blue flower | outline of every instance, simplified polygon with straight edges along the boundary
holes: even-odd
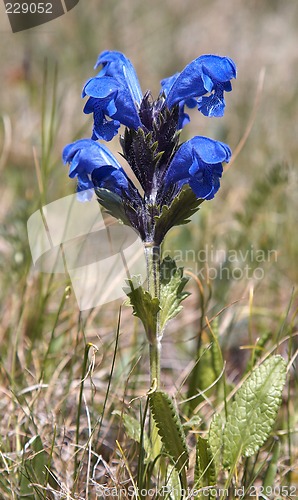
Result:
[[[183,99],[178,103],[179,105],[179,116],[178,129],[182,129],[186,124],[190,122],[190,118],[189,116],[184,110],[185,104],[189,108],[194,108],[197,104],[197,100],[194,98],[190,98],[185,100]],[[180,74],[181,73],[176,73],[176,74],[161,81],[162,90],[162,94],[163,93],[167,96],[171,88],[176,80]]]
[[[77,179],[77,189],[79,197],[82,201],[90,200],[95,190],[98,201],[110,214],[136,229],[143,241],[161,243],[169,229],[185,220],[180,214],[180,207],[184,216],[187,211],[186,203],[190,203],[189,214],[196,210],[203,200],[211,200],[218,191],[223,170],[222,162],[230,162],[231,150],[226,144],[205,137],[197,136],[179,146],[179,131],[190,119],[183,109],[197,107],[205,116],[222,116],[225,108],[224,91],[231,92],[231,79],[236,77],[236,66],[230,58],[211,55],[204,55],[191,62],[183,71],[163,80],[160,95],[154,100],[148,90],[143,97],[135,71],[130,61],[120,52],[106,51],[101,53],[95,67],[102,67],[97,76],[88,80],[83,89],[83,96],[89,96],[83,112],[94,114],[93,139],[82,139],[66,146],[63,152],[63,160],[70,165],[69,176]],[[127,162],[142,188],[140,192],[110,151],[96,139],[112,140],[122,123],[126,127],[120,139],[123,157]],[[191,187],[182,191],[184,185]]]
[[[142,94],[138,79],[134,69],[130,61],[124,55],[119,52],[111,51],[105,51],[99,57],[95,66],[95,70],[99,65],[103,66],[101,70],[97,76],[88,80],[83,89],[82,97],[89,96],[89,99],[86,104],[84,110],[85,114],[94,113],[94,123],[92,139],[103,139],[109,141],[117,134],[120,123],[130,128],[136,129],[141,126],[141,123],[138,112],[142,98]]]
[[[194,103],[193,99],[197,100],[198,109],[206,116],[214,116],[218,117],[223,116],[225,107],[224,95],[224,91],[230,92],[232,88],[230,80],[236,77],[236,66],[231,58],[213,55],[203,55],[189,63],[182,72],[162,81],[162,88],[166,96],[165,104],[170,108],[179,103],[182,114],[185,103],[189,107],[193,107]]]
[[[223,171],[222,162],[229,162],[231,155],[231,150],[226,144],[205,137],[197,136],[184,143],[183,143],[171,161],[164,180],[165,189],[169,189],[173,184],[177,184],[180,189],[183,185],[188,184],[199,199],[212,199],[220,186],[220,179]]]
[[[94,186],[97,187],[106,189],[119,196],[123,198],[124,194],[128,197],[130,196],[129,191],[130,182],[124,170],[109,165],[94,169],[92,173],[92,181]]]
[[[91,175],[95,169],[100,170],[109,167],[122,173],[126,176],[124,171],[112,153],[105,146],[90,139],[82,139],[68,145],[63,149],[63,160],[66,165],[67,162],[70,166],[69,171],[69,177],[73,178],[77,177],[78,182],[77,187],[78,197],[80,201],[87,201],[92,198],[94,186]]]
[[[94,121],[92,139],[103,139],[109,141],[116,135],[121,124],[129,128],[136,130],[140,127],[148,130],[148,119],[142,107],[148,95],[143,96],[137,76],[132,64],[122,53],[115,51],[103,51],[98,58],[95,68],[102,67],[98,75],[88,80],[84,86],[82,96],[88,96],[89,98],[84,108],[86,114],[93,113]],[[197,107],[205,116],[223,116],[225,107],[224,92],[232,89],[230,80],[236,77],[236,65],[230,58],[213,55],[203,55],[188,64],[183,71],[161,81],[162,88],[159,98],[168,109],[172,109],[177,104],[179,108],[179,113],[177,129],[182,129],[190,120],[188,114],[184,110],[185,106],[190,108]]]

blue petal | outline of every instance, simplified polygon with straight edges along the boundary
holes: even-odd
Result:
[[[107,104],[118,92],[118,86],[117,81],[110,77],[98,77],[98,76],[88,80],[84,86],[82,93],[82,97],[85,97],[86,95],[94,97],[101,99],[106,99]]]
[[[102,144],[100,144],[90,139],[82,139],[66,146],[63,151],[63,161],[70,164],[69,175],[72,178],[77,177],[78,181],[78,192],[86,190],[90,190],[93,186],[90,176],[94,170],[107,165],[121,171],[123,169],[111,152]],[[86,199],[90,199],[90,193],[86,195]]]
[[[189,180],[189,184],[192,189],[198,198],[204,199],[209,196],[212,191],[213,187],[213,174],[212,169],[210,165],[201,165],[194,176],[190,176]]]
[[[223,91],[217,90],[209,96],[203,96],[198,99],[198,107],[199,111],[201,111],[203,115],[210,117],[214,116],[215,117],[221,117],[224,115],[225,105],[225,101],[223,95]]]
[[[121,123],[117,120],[107,119],[102,108],[102,104],[97,98],[90,97],[87,102],[84,108],[84,113],[88,114],[93,112],[93,116],[94,120],[92,138],[93,140],[102,139],[109,141],[117,134]]]
[[[214,176],[213,177],[213,185],[212,189],[210,193],[205,199],[208,200],[213,199],[215,195],[219,189],[220,187],[220,183],[219,178],[222,176],[220,175],[216,176],[218,177]]]
[[[223,91],[231,91],[231,85],[230,80],[236,77],[236,67],[234,62],[230,58],[213,55],[203,55],[196,59],[186,66],[184,70],[177,76],[165,80],[165,87],[167,95],[166,100],[166,105],[170,108],[179,102],[184,101],[190,98],[199,98],[206,94],[214,91],[217,98],[222,91],[221,105],[209,105],[210,110],[207,116],[220,116],[224,109]],[[204,103],[201,107],[206,112],[207,105]],[[170,87],[170,82],[173,85]]]
[[[192,148],[196,151],[196,154],[200,157],[203,162],[213,164],[224,162],[229,163],[231,156],[231,150],[229,146],[225,143],[208,138],[200,136],[196,136],[187,142],[191,144]]]
[[[165,96],[167,96],[170,90],[177,79],[179,77],[180,73],[176,73],[176,74],[162,80],[161,83],[162,91],[160,92],[164,92]]]
[[[103,166],[103,167],[96,169],[92,172],[92,181],[94,185],[98,187],[107,189],[112,192],[122,197],[124,193],[128,193],[129,180],[124,170],[122,169],[117,169],[111,166]]]
[[[190,108],[192,108],[196,107],[197,103],[196,99],[191,98],[189,99],[183,100],[179,102],[179,114],[178,129],[182,129],[186,124],[190,122],[190,119],[188,114],[184,112],[185,105]],[[181,73],[176,73],[176,74],[168,78],[162,80],[161,83],[162,88],[161,91],[161,95],[163,92],[165,96],[167,96],[169,91],[180,74]]]
[[[109,164],[117,168],[121,168],[121,166],[107,147],[90,139],[82,139],[68,145],[64,148],[62,157],[65,164],[74,161],[75,163],[75,167],[78,171],[90,174],[94,168],[98,168],[100,166]]]
[[[199,198],[208,199],[212,198],[219,188],[219,179],[222,174],[222,161],[229,162],[231,155],[231,150],[226,144],[205,137],[197,136],[192,139],[184,143],[177,152],[170,164],[164,181],[167,189],[174,184],[181,186],[188,183],[195,193]]]
[[[229,81],[237,76],[236,66],[234,62],[231,58],[227,57],[223,57],[215,55],[204,55],[198,58],[203,68],[203,72],[209,76],[211,80],[223,83]]]
[[[130,61],[122,53],[105,51],[99,57],[95,66],[103,65],[102,69],[97,76],[88,80],[83,88],[82,97],[88,96],[94,99],[88,101],[84,109],[85,113],[94,113],[94,120],[93,137],[109,140],[117,134],[120,123],[130,128],[136,129],[141,126],[138,110],[142,99],[142,94],[136,73]],[[106,118],[111,118],[115,121],[111,122]]]
[[[89,178],[87,174],[78,175],[77,193],[77,197],[79,201],[84,202],[89,201],[92,199],[93,193],[93,187],[94,187],[92,182]]]
[[[134,101],[140,105],[142,98],[142,93],[138,79],[134,68],[132,64],[128,58],[122,53],[115,51],[103,51],[99,56],[96,63],[94,69],[103,64],[103,68],[100,74],[102,74],[114,77],[118,81],[120,81],[126,85],[129,89]]]
[[[102,127],[108,121],[106,117],[110,117],[128,127],[136,129],[141,125],[140,118],[128,86],[110,76],[98,76],[89,80],[85,85],[82,93],[83,97],[86,95],[93,99],[88,101],[84,109],[85,113],[94,112],[94,128],[96,137],[109,140]],[[115,128],[114,131],[116,134],[119,128]]]

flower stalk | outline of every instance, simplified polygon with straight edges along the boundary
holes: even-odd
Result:
[[[152,297],[160,298],[160,246],[154,244],[154,242],[146,242],[144,245],[147,268],[148,291]],[[160,388],[160,369],[161,347],[161,339],[158,316],[157,315],[156,327],[156,331],[153,333],[151,341],[149,344],[150,358],[150,383],[151,387]]]
[[[231,80],[236,78],[236,65],[230,58],[209,54],[203,55],[190,62],[182,71],[162,80],[159,94],[155,101],[149,90],[143,95],[137,75],[131,62],[124,54],[114,51],[104,51],[99,56],[95,68],[100,68],[99,73],[87,81],[83,89],[82,97],[88,97],[83,111],[94,116],[92,139],[81,139],[64,147],[63,162],[69,164],[69,177],[77,179],[78,198],[82,201],[89,201],[95,193],[100,204],[111,215],[136,231],[144,245],[147,269],[147,290],[143,289],[141,277],[130,272],[128,278],[129,289],[127,293],[135,314],[142,320],[149,343],[151,388],[160,389],[160,372],[161,340],[165,326],[181,309],[181,302],[188,294],[182,291],[186,283],[182,269],[178,269],[175,262],[160,258],[160,246],[169,230],[176,225],[185,224],[204,200],[212,200],[219,189],[224,162],[228,163],[231,157],[231,150],[227,144],[207,137],[196,136],[183,143],[179,143],[180,130],[191,120],[185,108],[197,108],[204,116],[222,117],[225,109],[224,93],[232,90]],[[110,141],[118,132],[120,125],[125,125],[124,133],[119,137],[123,156],[139,184],[134,182],[108,148],[98,140]]]

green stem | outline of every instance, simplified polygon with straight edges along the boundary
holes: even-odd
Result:
[[[160,246],[155,245],[154,242],[145,243],[145,252],[147,268],[148,288],[149,293],[154,297],[159,298],[160,286]]]
[[[150,243],[145,243],[145,251],[147,267],[148,290],[151,296],[160,299],[160,246],[154,245],[154,242]],[[161,335],[159,322],[159,318],[157,315],[156,327],[150,340],[149,346],[150,356],[150,383],[151,389],[160,390],[160,380],[161,366],[160,362],[161,356]],[[158,429],[152,414],[150,416],[150,438],[153,457],[160,457],[162,446],[161,439],[158,432]],[[158,474],[163,472],[165,478],[165,474],[161,460]]]
[[[161,342],[159,338],[155,344],[150,344],[150,379],[151,387],[155,384],[156,389],[160,389],[160,364],[161,346]]]
[[[148,289],[150,296],[160,298],[160,246],[154,245],[154,241],[149,243],[145,243],[145,252],[147,267]],[[153,334],[149,349],[150,349],[150,378],[151,386],[155,385],[156,389],[160,389],[160,367],[161,345],[161,338],[158,319],[157,317],[156,330]]]

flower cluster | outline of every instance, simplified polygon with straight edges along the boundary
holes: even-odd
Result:
[[[149,91],[143,95],[135,70],[130,61],[120,52],[106,51],[99,55],[95,68],[102,67],[98,75],[88,80],[83,89],[82,97],[89,97],[84,108],[85,113],[92,113],[94,118],[92,138],[79,140],[65,147],[62,160],[70,165],[69,176],[77,179],[79,196],[82,201],[89,200],[95,190],[100,203],[111,213],[136,229],[144,241],[159,244],[171,226],[184,222],[189,215],[184,205],[188,203],[193,208],[203,201],[213,198],[220,186],[220,179],[223,171],[222,162],[229,162],[231,155],[230,147],[223,143],[199,135],[179,145],[179,132],[190,120],[185,108],[196,108],[207,117],[223,116],[225,107],[224,92],[231,92],[231,79],[236,78],[236,66],[230,58],[213,55],[202,55],[187,65],[183,71],[163,80],[158,98],[154,101]],[[122,155],[128,162],[139,183],[138,189],[108,148],[98,140],[110,141],[117,134],[121,124],[126,127],[121,137]],[[186,217],[178,217],[182,210]]]

